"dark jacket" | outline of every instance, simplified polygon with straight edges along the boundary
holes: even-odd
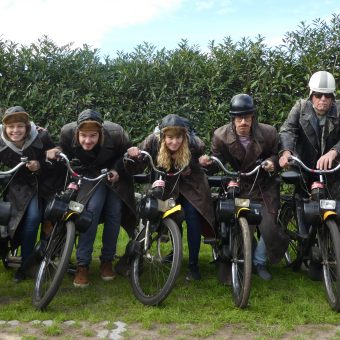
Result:
[[[241,178],[241,196],[250,198],[255,201],[262,203],[262,220],[259,226],[260,231],[266,244],[268,257],[272,263],[276,263],[283,257],[288,245],[288,237],[280,228],[276,221],[280,202],[279,184],[277,170],[279,169],[278,158],[278,135],[276,129],[270,125],[254,122],[252,127],[251,140],[246,150],[241,144],[233,127],[233,123],[230,123],[215,130],[212,141],[211,154],[217,157],[224,163],[229,163],[235,171],[249,172],[261,161],[269,159],[274,163],[276,172],[270,175],[262,169],[261,169],[251,193],[250,191],[253,185],[256,175]]]
[[[81,167],[77,170],[82,174],[89,177],[96,177],[100,174],[100,170],[105,168],[117,171],[119,175],[119,180],[115,183],[106,182],[107,186],[118,194],[123,203],[122,208],[122,219],[121,224],[131,237],[134,232],[136,224],[136,217],[134,193],[133,182],[131,175],[127,174],[124,168],[122,159],[124,154],[130,146],[130,142],[128,136],[120,125],[111,122],[105,121],[103,127],[104,140],[103,145],[96,147],[90,151],[85,151],[76,140],[76,134],[77,122],[72,122],[66,125],[61,129],[60,144],[63,151],[70,159],[75,158],[80,161]],[[85,181],[79,191],[78,198],[81,202],[86,203],[90,197],[89,193],[96,183]]]
[[[336,101],[331,107],[326,116],[325,125],[323,131],[319,131],[317,118],[310,100],[301,100],[303,99],[297,101],[280,130],[280,150],[287,150],[297,154],[306,165],[312,168],[316,166],[317,160],[331,149],[336,149],[340,154],[340,101]]]
[[[48,132],[42,130],[37,132],[35,125],[31,123],[31,135],[34,131],[37,135],[28,146],[19,151],[15,151],[8,146],[2,137],[0,137],[0,162],[11,169],[19,163],[21,157],[28,157],[28,160],[37,160],[40,164],[40,170],[36,172],[32,172],[24,166],[18,170],[10,180],[6,188],[4,195],[6,201],[10,201],[12,206],[11,217],[8,228],[9,235],[12,239],[15,232],[24,214],[29,203],[35,194],[38,193],[39,203],[42,209],[42,199],[48,200],[55,191],[52,176],[57,176],[54,172],[48,168],[45,162],[45,151],[55,146]],[[0,126],[1,132],[3,127]]]
[[[167,178],[164,199],[170,196],[176,199],[181,193],[195,208],[200,214],[202,218],[202,234],[206,237],[215,237],[214,224],[214,214],[213,205],[210,188],[205,173],[198,163],[198,158],[204,153],[204,143],[196,136],[191,136],[190,141],[191,160],[189,166],[191,171],[189,175],[180,175],[179,179],[177,178]],[[154,161],[156,160],[160,145],[160,141],[159,134],[154,133],[148,136],[141,144],[139,148],[150,153]]]
[[[318,160],[322,155],[334,148],[340,155],[340,101],[335,101],[326,115],[324,128],[320,130],[315,112],[311,101],[300,99],[296,103],[290,112],[286,120],[280,130],[280,152],[288,150],[295,154],[310,168],[315,168]],[[340,197],[339,188],[339,173],[327,175],[332,195]],[[306,174],[305,179],[311,176]],[[336,161],[340,160],[339,154]]]

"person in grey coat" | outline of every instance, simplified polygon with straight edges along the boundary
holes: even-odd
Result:
[[[111,170],[106,180],[98,183],[84,181],[79,191],[77,199],[85,204],[88,211],[92,212],[93,220],[88,230],[80,235],[76,254],[77,258],[77,269],[73,283],[75,287],[87,287],[89,283],[89,268],[92,258],[93,246],[96,236],[98,225],[103,217],[104,223],[100,261],[101,278],[106,281],[113,280],[115,276],[112,266],[112,262],[116,253],[116,247],[121,224],[131,238],[134,234],[136,219],[133,182],[131,176],[126,173],[123,164],[123,155],[131,145],[127,134],[120,125],[107,121],[103,121],[101,113],[88,109],[80,113],[77,120],[62,127],[59,146],[47,152],[47,158],[56,159],[60,150],[67,155],[69,159],[77,158],[81,165],[76,171],[87,177],[96,177],[100,174],[100,170],[104,168]]]
[[[282,126],[280,130],[280,156],[279,163],[282,168],[286,168],[291,167],[289,163],[289,157],[292,155],[299,157],[309,168],[325,170],[336,166],[340,159],[340,101],[335,99],[336,95],[336,85],[335,80],[332,74],[326,71],[318,71],[311,76],[309,83],[309,97],[306,99],[300,99],[296,102]],[[333,199],[340,199],[340,173],[325,174],[328,192]],[[304,197],[308,198],[312,182],[320,179],[316,176],[302,171],[303,185],[296,187],[296,195],[301,196],[301,204]],[[316,261],[311,261],[308,268],[309,276],[314,280],[321,280],[321,272],[322,268],[321,263]],[[292,169],[296,168],[292,165]]]
[[[21,247],[21,265],[15,273],[14,280],[19,282],[26,278],[26,266],[29,262],[28,260],[33,251],[43,213],[44,201],[49,198],[53,189],[48,183],[51,179],[52,174],[47,167],[45,161],[45,151],[55,146],[47,130],[42,129],[38,129],[35,124],[31,121],[30,117],[26,110],[20,106],[15,106],[7,109],[2,118],[2,125],[0,125],[0,163],[11,168],[15,167],[21,161],[21,157],[28,157],[28,163],[15,172],[4,189],[3,195],[5,200],[11,202],[11,215],[7,231],[13,248]]]

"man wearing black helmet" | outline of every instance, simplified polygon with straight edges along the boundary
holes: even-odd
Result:
[[[60,151],[64,152],[70,159],[74,158],[79,159],[81,166],[77,171],[88,177],[95,177],[99,175],[101,169],[106,168],[111,169],[111,174],[105,182],[96,183],[90,182],[84,182],[78,194],[78,199],[86,203],[87,210],[92,212],[93,218],[91,225],[85,233],[80,234],[77,250],[77,271],[73,282],[75,287],[86,287],[89,283],[88,275],[90,263],[92,259],[93,245],[96,237],[97,227],[103,217],[104,225],[102,240],[101,259],[100,271],[102,279],[108,281],[114,279],[112,264],[116,251],[116,246],[121,223],[131,237],[136,223],[134,192],[132,178],[125,172],[122,159],[130,143],[128,136],[120,125],[107,121],[103,121],[100,113],[87,109],[79,114],[77,122],[72,122],[62,127],[59,147],[47,151],[47,157],[54,160]]]
[[[235,171],[247,172],[253,169],[257,164],[257,162],[267,160],[266,164],[260,172],[253,187],[255,177],[248,177],[242,178],[241,185],[241,195],[244,197],[249,197],[262,203],[262,220],[259,226],[261,235],[254,253],[253,259],[253,263],[258,275],[265,280],[271,280],[271,274],[267,271],[266,264],[267,259],[272,263],[276,263],[280,261],[286,251],[288,244],[288,237],[280,228],[276,221],[279,205],[279,182],[277,181],[278,159],[278,135],[275,128],[269,125],[256,122],[255,109],[252,97],[246,94],[238,94],[232,98],[231,103],[230,114],[232,118],[232,122],[221,127],[216,130],[213,135],[211,149],[211,154],[219,159],[224,163],[229,163]],[[200,157],[200,164],[203,166],[209,166],[213,164],[207,155]]]

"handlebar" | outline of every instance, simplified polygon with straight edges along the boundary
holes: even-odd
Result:
[[[320,174],[333,173],[339,170],[340,168],[340,162],[335,168],[326,170],[312,169],[306,166],[298,157],[294,156],[290,156],[288,160],[289,163],[293,163],[293,161],[294,161],[301,165],[301,166],[305,171],[316,174]]]
[[[91,182],[97,181],[107,176],[110,172],[108,169],[102,169],[101,171],[101,175],[98,176],[94,178],[90,178],[79,174],[75,171],[72,168],[70,162],[68,158],[64,153],[60,152],[57,156],[65,161],[67,168],[70,173],[72,177],[79,179],[83,179],[87,181],[93,181]]]
[[[21,157],[21,159],[20,163],[19,163],[13,168],[7,171],[0,171],[0,175],[10,175],[17,171],[19,169],[23,166],[28,163],[28,157]]]
[[[172,177],[178,175],[186,169],[184,167],[174,173],[171,173],[159,170],[155,165],[153,161],[152,157],[147,151],[141,150],[140,153],[148,158],[150,164],[154,172],[162,176]],[[125,159],[133,161],[134,160],[130,158],[127,153],[124,156]]]
[[[212,160],[219,165],[219,166],[225,173],[230,175],[233,176],[242,176],[247,177],[245,176],[250,176],[259,171],[259,169],[267,164],[267,161],[260,162],[262,163],[258,165],[255,168],[249,172],[244,173],[240,172],[233,172],[225,168],[225,167],[222,162],[218,158],[214,156],[210,156],[211,161]]]

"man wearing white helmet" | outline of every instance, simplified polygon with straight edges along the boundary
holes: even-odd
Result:
[[[288,160],[291,155],[297,155],[308,167],[325,170],[334,167],[340,158],[340,101],[335,99],[336,92],[335,79],[331,73],[324,71],[318,71],[311,76],[309,83],[310,90],[308,99],[301,99],[296,102],[280,130],[280,156],[279,163],[282,168],[287,168],[289,165]],[[340,188],[339,173],[327,175],[328,188],[331,196],[335,199],[340,199]],[[309,274],[313,280],[321,280],[321,264],[317,262],[312,261],[309,266]],[[313,180],[313,175],[308,174],[304,174],[304,180],[308,188]],[[302,192],[297,188],[297,194],[304,198],[308,193]]]
[[[335,100],[336,91],[335,80],[333,75],[326,71],[318,71],[311,76],[309,83],[310,92],[308,100],[302,99],[298,100],[290,112],[286,120],[280,130],[280,157],[279,162],[281,167],[288,168],[288,158],[293,154],[297,154],[308,167],[325,170],[334,166],[334,160],[337,159],[340,153],[340,101]]]

